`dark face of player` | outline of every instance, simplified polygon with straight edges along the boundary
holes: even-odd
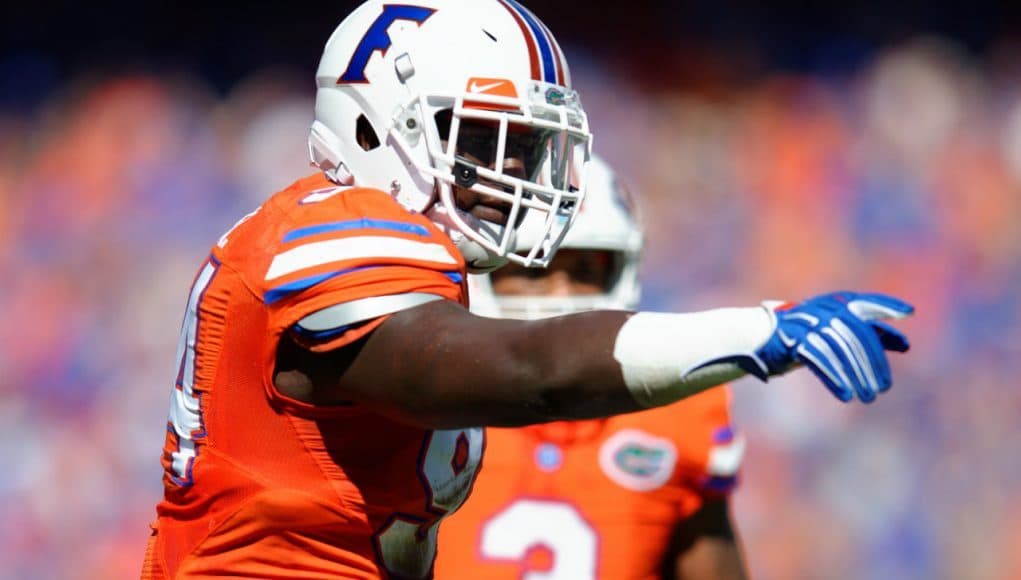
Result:
[[[508,133],[502,166],[504,175],[532,181],[540,169],[546,153],[549,136],[547,132],[535,130],[516,130],[512,128]],[[472,120],[462,120],[459,127],[455,157],[469,168],[475,166],[495,169],[497,152],[498,128],[493,124]],[[470,186],[453,185],[454,200],[459,208],[479,219],[502,225],[507,225],[511,208],[511,203],[471,190]],[[443,111],[437,114],[437,127],[441,135],[449,135],[450,111]],[[511,193],[514,189],[506,185],[478,178],[479,183]],[[519,215],[519,224],[526,214],[522,211]],[[444,138],[441,144],[446,148],[448,141]],[[466,168],[458,165],[455,172]]]
[[[587,250],[566,248],[558,251],[555,258],[547,269],[525,267],[511,263],[490,274],[494,294],[508,296],[539,296],[550,297],[591,296],[608,292],[614,271],[613,253],[605,250]]]

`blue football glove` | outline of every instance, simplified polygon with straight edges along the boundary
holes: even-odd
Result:
[[[769,304],[777,317],[777,327],[770,339],[755,354],[755,369],[747,369],[761,379],[784,373],[798,363],[806,365],[839,400],[847,402],[856,397],[866,404],[874,401],[878,394],[889,389],[892,383],[890,367],[885,351],[907,352],[910,344],[904,334],[878,319],[904,317],[913,313],[914,307],[896,298],[882,294],[845,292],[821,295],[798,304]]]

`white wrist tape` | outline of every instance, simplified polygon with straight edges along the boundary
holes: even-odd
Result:
[[[746,374],[734,361],[742,357],[751,357],[770,338],[776,327],[776,317],[772,310],[763,306],[742,308],[727,308],[691,313],[665,313],[639,312],[627,320],[618,333],[614,349],[614,357],[621,365],[625,382],[637,402],[646,407],[664,405]]]

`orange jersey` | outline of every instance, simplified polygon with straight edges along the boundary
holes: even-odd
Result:
[[[144,578],[194,578],[221,575],[257,578],[374,578],[390,576],[422,577],[431,574],[438,520],[463,502],[474,480],[485,440],[481,429],[432,431],[397,423],[354,406],[313,406],[286,397],[274,388],[273,371],[278,341],[285,332],[297,333],[296,323],[331,306],[364,304],[372,298],[411,295],[466,302],[464,261],[452,243],[423,216],[409,212],[385,193],[371,189],[338,187],[319,175],[301,180],[271,198],[219,240],[193,284],[178,346],[178,375],[172,395],[163,458],[165,496],[158,506],[143,570]],[[355,341],[379,325],[387,315],[371,315],[353,324],[297,336],[315,350],[335,349]]]
[[[487,429],[487,459],[468,502],[441,525],[436,575],[440,579],[595,579],[657,578],[675,524],[697,511],[708,497],[723,496],[733,488],[744,445],[729,426],[726,388],[715,388],[667,407],[599,420],[555,423],[517,429]]]

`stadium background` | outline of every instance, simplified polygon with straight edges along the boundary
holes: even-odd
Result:
[[[750,441],[736,511],[754,579],[1013,579],[1021,577],[1021,388],[1021,42],[1021,8],[986,2],[863,2],[822,8],[814,3],[687,0],[679,2],[626,2],[611,10],[576,0],[532,6],[558,36],[569,57],[601,150],[640,195],[648,231],[644,308],[678,310],[753,303],[763,297],[796,298],[835,288],[876,289],[915,301],[919,314],[903,324],[915,344],[910,356],[894,358],[895,388],[872,407],[838,405],[805,372],[763,385],[747,378],[734,386],[735,419]],[[259,7],[234,3],[6,3],[0,10],[0,307],[0,578],[135,578],[160,485],[159,462],[178,326],[189,282],[209,246],[234,220],[307,169],[304,141],[313,99],[312,77],[323,42],[353,2],[315,2]]]

